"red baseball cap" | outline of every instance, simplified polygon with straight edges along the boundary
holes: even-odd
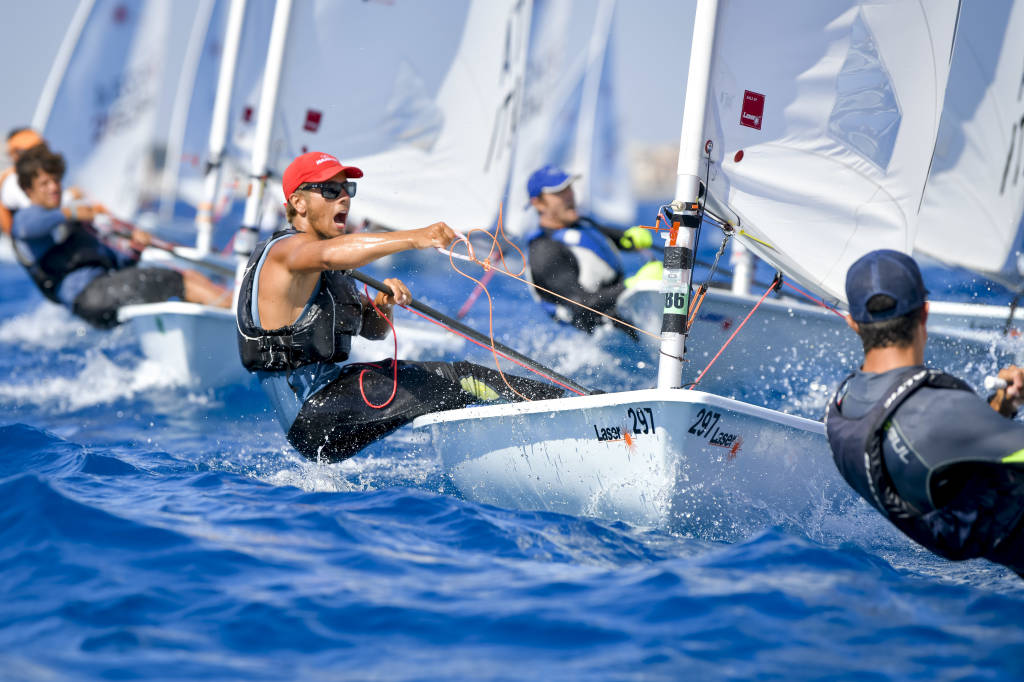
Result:
[[[284,172],[282,185],[286,201],[302,183],[323,181],[329,179],[340,172],[344,172],[348,178],[358,178],[363,177],[363,173],[359,168],[352,166],[344,166],[335,156],[320,152],[309,152],[296,157]]]

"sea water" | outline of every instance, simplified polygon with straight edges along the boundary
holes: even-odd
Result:
[[[0,264],[0,680],[161,679],[217,680],[456,679],[1021,679],[1024,675],[1024,581],[988,562],[948,563],[907,542],[864,506],[836,511],[823,499],[818,517],[798,523],[769,517],[731,541],[580,517],[490,507],[463,500],[419,435],[405,428],[344,464],[320,466],[291,450],[261,393],[243,385],[199,393],[176,385],[142,357],[128,328],[96,332],[41,297],[9,254]],[[485,330],[492,319],[498,337],[587,385],[608,390],[649,387],[654,371],[625,344],[593,344],[573,330],[550,325],[518,283],[495,278],[493,319],[483,296],[467,319]],[[397,271],[420,297],[441,310],[457,311],[474,285],[451,272],[446,259],[424,256],[391,259],[370,271],[379,277]],[[818,419],[822,399],[781,394],[768,382],[745,382],[744,399]],[[949,285],[970,300],[1002,302],[1006,293],[981,285]],[[468,348],[463,355],[480,363],[493,362],[487,353]]]

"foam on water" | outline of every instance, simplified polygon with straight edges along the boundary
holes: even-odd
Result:
[[[0,385],[0,399],[20,404],[34,404],[55,412],[75,411],[88,407],[112,403],[119,400],[133,398],[147,391],[174,386],[174,382],[165,375],[159,364],[147,361],[141,361],[133,367],[126,367],[112,361],[102,350],[86,349],[79,373],[70,377],[58,376],[44,379],[34,378],[22,383],[8,381]]]
[[[0,322],[0,343],[15,344],[26,346],[33,350],[56,350],[93,343],[97,340],[98,335],[90,335],[91,329],[85,322],[75,317],[64,307],[47,302],[43,302],[26,312]]]

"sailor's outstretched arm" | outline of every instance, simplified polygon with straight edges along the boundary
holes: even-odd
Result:
[[[447,248],[455,238],[455,232],[445,223],[439,222],[423,228],[387,233],[368,233],[346,234],[325,240],[313,240],[303,241],[290,250],[286,259],[286,266],[293,272],[316,272],[328,270],[346,270],[361,267],[382,257],[407,250],[438,247]]]

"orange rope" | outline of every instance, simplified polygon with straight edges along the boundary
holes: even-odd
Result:
[[[505,236],[502,228],[501,215],[501,209],[499,209],[499,220],[497,228],[494,234],[482,229],[473,229],[466,233],[467,257],[473,262],[480,266],[487,272],[491,270],[509,277],[543,292],[601,316],[655,339],[660,340],[660,334],[655,334],[617,318],[612,315],[599,311],[574,300],[538,285],[522,276],[525,272],[525,256],[521,250]],[[504,254],[498,242],[498,234],[513,248],[523,257],[524,266],[516,273],[511,272],[506,264]],[[468,238],[472,233],[481,233],[492,239],[492,244],[487,256],[486,260],[477,258]],[[458,268],[455,264],[453,256],[449,255],[450,264],[455,271],[473,281],[487,293],[490,302],[491,298],[484,284]],[[659,227],[640,226],[658,231]],[[498,267],[492,262],[500,262],[502,267]],[[493,258],[496,248],[498,257]],[[489,317],[494,312],[489,310]]]
[[[387,322],[392,332],[394,343],[393,370],[393,387],[390,397],[383,403],[378,405],[371,402],[365,393],[364,384],[364,376],[368,370],[362,370],[359,375],[359,386],[362,397],[366,405],[374,409],[382,409],[392,402],[397,392],[398,354],[398,350],[397,331],[391,319],[383,313],[374,301],[374,297],[370,297],[368,290],[364,283],[364,292],[375,312]]]
[[[469,230],[460,242],[465,243],[467,251],[466,258],[484,268],[485,275],[482,281],[473,277],[459,268],[455,263],[454,247],[449,248],[449,261],[452,269],[477,284],[469,305],[481,291],[487,295],[488,303],[488,325],[490,348],[495,361],[495,367],[508,389],[523,400],[530,401],[527,397],[518,392],[507,380],[500,366],[499,355],[518,364],[564,388],[579,392],[548,376],[524,365],[502,353],[498,352],[494,344],[494,325],[493,321],[494,303],[486,284],[495,272],[500,273],[559,299],[580,307],[651,337],[660,340],[660,335],[652,333],[535,284],[522,276],[526,270],[526,258],[521,249],[505,235],[503,228],[503,206],[499,204],[499,215],[496,228],[493,234],[487,230],[479,228]],[[468,237],[475,233],[482,233],[491,240],[491,245],[486,257],[482,259],[477,257]],[[499,236],[518,253],[524,266],[514,274],[506,263],[505,255],[499,242]],[[446,329],[483,347],[487,347],[437,321],[413,311],[417,314]],[[659,212],[655,226],[640,226],[660,233],[662,217]],[[500,268],[495,265],[501,263]]]
[[[769,287],[729,338],[693,383],[688,386],[690,390],[698,385],[703,377],[717,360],[750,318],[771,292],[779,286],[780,282],[777,278]]]
[[[696,315],[699,310],[707,292],[707,287],[702,286],[696,303],[693,308],[687,321],[687,333],[688,333],[695,319]]]
[[[505,261],[504,254],[498,242],[498,234],[523,257],[524,266],[520,273],[525,272],[525,256],[520,249],[505,236],[503,230],[503,206],[499,204],[499,215],[496,229],[493,235],[485,230],[477,229],[471,230],[463,241],[467,247],[468,257],[489,272],[493,266],[495,271],[509,273]],[[459,269],[455,264],[454,253],[450,248],[449,253],[449,259],[451,266],[455,271],[474,282],[486,294],[488,302],[488,324],[490,347],[495,363],[495,367],[506,386],[510,391],[524,401],[531,401],[528,397],[520,393],[510,384],[500,366],[499,353],[494,345],[493,300],[485,282],[475,278]],[[492,238],[492,245],[485,261],[481,261],[476,258],[472,245],[468,239],[468,235],[474,232],[482,232]],[[492,260],[501,261],[502,270],[490,264]],[[495,248],[499,258],[494,259]]]

